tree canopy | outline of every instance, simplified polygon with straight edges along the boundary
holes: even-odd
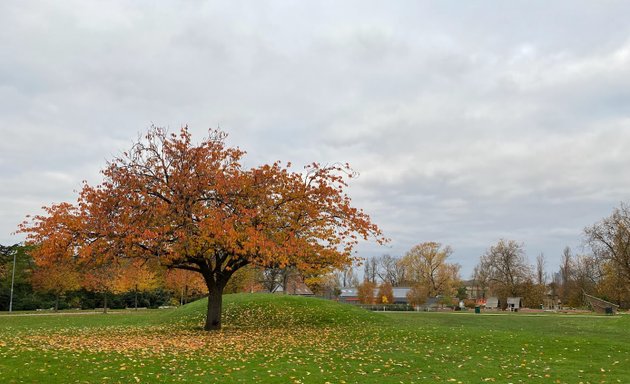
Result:
[[[595,256],[603,260],[610,262],[611,268],[618,272],[620,279],[626,286],[630,285],[630,206],[623,203],[620,206],[614,209],[611,215],[588,227],[584,231],[586,244],[591,248]]]
[[[355,175],[347,164],[325,166],[315,163],[306,166],[303,172],[292,171],[290,163],[284,164],[277,162],[247,169],[240,164],[245,152],[225,145],[226,133],[215,129],[198,144],[194,143],[186,126],[177,134],[169,134],[164,129],[153,127],[128,150],[110,161],[102,172],[103,182],[95,186],[85,183],[75,204],[61,203],[44,208],[45,214],[33,217],[21,224],[19,230],[27,234],[28,242],[34,244],[33,256],[40,265],[57,263],[61,260],[73,260],[84,265],[118,264],[127,259],[150,260],[166,268],[192,271],[202,274],[209,292],[208,314],[205,329],[219,329],[221,325],[221,295],[226,284],[235,271],[247,265],[278,267],[292,266],[304,271],[346,266],[353,261],[353,249],[360,239],[374,238],[379,242],[385,241],[380,230],[363,211],[352,206],[350,198],[345,192],[347,180]]]
[[[406,276],[415,285],[420,284],[425,286],[428,295],[432,297],[438,295],[448,295],[453,294],[460,281],[459,274],[460,265],[456,264],[448,263],[447,259],[452,254],[452,250],[450,246],[442,246],[442,244],[435,242],[425,242],[412,247],[410,251],[402,258],[400,262],[406,269]]]
[[[477,275],[476,280],[484,280],[502,297],[515,296],[519,294],[520,285],[530,279],[532,274],[526,258],[523,245],[513,240],[500,239],[496,245],[490,247],[485,254],[481,256],[480,261],[476,270]]]

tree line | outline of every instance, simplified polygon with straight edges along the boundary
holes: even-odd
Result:
[[[441,297],[445,304],[450,304],[450,298],[457,296],[464,298],[462,292],[462,282],[459,264],[448,262],[453,251],[451,247],[437,242],[425,242],[412,247],[403,257],[396,257],[388,254],[377,257],[367,258],[363,265],[363,282],[357,285],[357,295],[360,302],[364,304],[385,303],[393,303],[393,287],[411,287],[407,295],[407,301],[412,305],[422,305],[428,297]]]
[[[0,246],[0,310],[7,311],[12,300],[12,310],[61,309],[77,308],[84,309],[102,308],[105,313],[110,308],[128,308],[149,307],[154,308],[160,306],[182,304],[188,301],[205,295],[205,286],[195,273],[181,271],[168,271],[141,264],[129,265],[111,265],[106,268],[101,265],[91,268],[69,262],[62,262],[46,265],[38,265],[31,254],[32,247],[19,244],[8,246]],[[11,287],[13,283],[13,294],[11,299]]]
[[[524,251],[524,244],[511,240],[501,240],[483,255],[474,270],[473,281],[485,293],[501,297],[522,296],[526,306],[538,306],[546,301],[555,306],[570,307],[584,307],[586,303],[584,293],[596,296],[625,308],[630,307],[630,209],[626,203],[621,203],[619,207],[614,208],[611,214],[583,230],[583,253],[576,253],[566,246],[562,253],[560,265],[549,273],[546,269],[546,259],[542,253],[537,256],[535,265],[529,264]]]
[[[366,259],[363,263],[363,281],[359,279],[356,265],[325,273],[305,273],[292,266],[266,268],[247,266],[236,272],[224,292],[273,292],[296,293],[297,285],[303,283],[317,296],[337,298],[343,288],[357,287],[360,301],[367,304],[393,302],[393,287],[411,287],[407,297],[409,304],[421,305],[430,297],[442,297],[442,303],[450,304],[449,298],[474,299],[468,295],[466,285],[472,286],[480,298],[495,296],[503,299],[514,296],[523,298],[524,305],[531,307],[547,306],[582,307],[586,305],[583,293],[591,294],[625,307],[630,304],[630,209],[623,202],[611,215],[584,229],[585,253],[574,253],[568,246],[562,251],[560,266],[548,269],[544,253],[536,256],[534,264],[530,264],[523,244],[513,240],[501,239],[481,256],[469,283],[462,280],[459,264],[448,261],[454,250],[449,246],[434,242],[427,242],[416,245],[400,258],[387,254]],[[152,307],[171,304],[181,304],[208,293],[200,274],[178,269],[169,270],[147,263],[129,262],[125,264],[96,264],[92,267],[63,261],[38,266],[30,255],[28,245],[0,246],[0,311],[8,308],[13,256],[15,252],[17,262],[15,280],[14,309],[23,309],[81,307],[85,308],[102,307],[117,307]]]
[[[202,277],[197,273],[179,269],[167,269],[155,264],[133,262],[87,265],[62,260],[57,263],[38,265],[31,254],[32,247],[19,244],[9,246],[0,246],[0,311],[5,311],[9,308],[12,280],[14,284],[13,310],[60,309],[77,308],[86,309],[101,308],[105,312],[110,308],[122,308],[155,307],[169,305],[180,305],[207,295],[208,291]],[[247,266],[235,272],[226,286],[225,293],[251,292],[279,292],[291,294],[298,292],[303,283],[318,296],[332,298],[338,294],[336,279],[334,274],[305,274],[293,267],[275,268],[264,268],[253,266]],[[14,255],[16,261],[15,276],[12,276]]]
[[[449,297],[461,299],[482,299],[491,296],[498,297],[504,303],[508,297],[522,297],[524,305],[532,308],[547,307],[583,307],[587,305],[584,293],[596,296],[625,308],[630,307],[630,209],[627,203],[622,203],[614,209],[611,215],[584,229],[583,234],[583,253],[576,253],[568,246],[563,250],[559,267],[548,269],[546,256],[540,253],[531,265],[525,251],[525,245],[514,240],[502,239],[487,249],[474,268],[471,281],[462,281],[459,264],[447,261],[452,253],[452,247],[435,242],[427,242],[416,245],[403,256],[397,257],[388,254],[365,259],[363,265],[363,281],[359,282],[353,269],[349,268],[339,274],[337,280],[342,287],[357,286],[359,299],[364,304],[391,302],[391,287],[411,287],[407,300],[412,305],[422,304],[429,297]]]

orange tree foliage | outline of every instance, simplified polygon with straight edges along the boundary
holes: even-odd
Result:
[[[374,295],[374,291],[376,288],[376,284],[368,280],[366,280],[357,286],[357,295],[358,299],[361,304],[375,304],[376,300]]]
[[[80,275],[74,264],[66,260],[62,260],[56,263],[47,265],[34,269],[31,278],[32,287],[37,290],[54,294],[55,298],[55,312],[58,309],[59,297],[67,292],[79,289],[81,285]]]
[[[120,271],[114,283],[114,291],[119,292],[127,292],[131,291],[138,292],[143,292],[150,291],[159,287],[161,282],[158,273],[149,265],[138,260],[133,260],[120,266]]]
[[[123,270],[119,264],[115,263],[109,263],[89,264],[80,265],[81,277],[81,286],[86,289],[103,295],[103,312],[107,314],[108,304],[108,294],[120,292],[120,286],[119,282]]]
[[[307,166],[304,172],[295,172],[278,162],[245,170],[240,161],[245,152],[225,145],[226,133],[212,130],[200,144],[194,144],[186,127],[178,134],[168,134],[163,129],[152,127],[129,151],[112,160],[103,171],[104,181],[98,186],[84,185],[76,204],[62,203],[45,208],[47,214],[37,216],[21,225],[20,231],[27,233],[29,242],[39,245],[33,256],[42,260],[55,257],[76,258],[79,262],[92,261],[106,263],[121,259],[154,260],[166,268],[187,270],[200,273],[210,294],[205,330],[220,329],[223,289],[234,272],[247,265],[283,267],[290,265],[304,271],[348,265],[353,260],[352,251],[360,238],[374,237],[380,242],[384,241],[380,230],[363,211],[351,206],[350,198],[345,194],[346,178],[354,175],[347,165],[322,166],[316,163]]]
[[[115,292],[134,292],[134,306],[137,311],[138,305],[138,293],[150,291],[159,287],[162,283],[156,266],[152,266],[141,260],[129,260],[126,265],[122,265],[120,273],[115,283]]]
[[[181,269],[172,269],[166,272],[165,283],[166,288],[172,291],[180,297],[180,306],[188,302],[188,297],[193,296],[198,296],[207,293],[207,289],[203,277],[199,274],[192,271]]]
[[[409,304],[414,307],[420,306],[425,303],[426,303],[428,295],[428,290],[426,286],[421,284],[414,284],[411,288],[407,293],[407,300]]]
[[[393,304],[394,302],[394,297],[392,284],[388,282],[383,282],[379,287],[377,298],[378,303],[387,304]]]
[[[452,264],[447,262],[448,257],[452,254],[452,249],[448,246],[443,247],[440,243],[434,242],[425,242],[415,246],[402,258],[401,263],[406,269],[407,277],[414,285],[419,284],[424,285],[427,289],[428,295],[432,297],[438,295],[453,295],[460,282],[459,272],[460,266],[457,264]]]

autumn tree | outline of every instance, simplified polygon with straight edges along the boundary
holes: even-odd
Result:
[[[457,264],[448,263],[447,260],[452,253],[452,249],[448,246],[443,247],[440,243],[434,242],[425,242],[415,246],[402,258],[401,263],[406,267],[406,275],[408,280],[415,284],[426,285],[428,296],[434,296],[442,294],[449,295],[453,294],[460,281],[459,272],[460,266]]]
[[[536,276],[536,280],[529,278],[520,284],[519,289],[519,295],[523,298],[523,307],[536,308],[540,308],[540,306],[544,304],[546,296],[546,286],[539,284]]]
[[[314,295],[331,299],[338,296],[340,293],[340,289],[336,274],[330,273],[319,273],[304,277],[304,282],[307,287],[312,291]]]
[[[101,294],[103,298],[103,313],[107,314],[109,296],[113,293],[118,292],[118,281],[121,271],[118,265],[114,263],[100,263],[93,265],[89,264],[85,265],[81,265],[81,286],[90,291]]]
[[[74,264],[66,260],[51,264],[45,265],[35,269],[31,276],[31,282],[34,289],[40,291],[53,294],[55,298],[54,311],[58,311],[60,297],[66,293],[71,291],[78,290],[81,286],[81,277]]]
[[[115,281],[114,290],[117,292],[134,292],[134,307],[137,311],[138,305],[138,294],[141,292],[147,292],[155,289],[159,287],[161,283],[159,274],[157,269],[157,265],[150,265],[142,260],[128,260],[126,265],[121,266],[119,275]]]
[[[358,299],[361,304],[374,304],[376,300],[374,292],[376,288],[376,284],[369,280],[365,280],[365,281],[357,286],[357,295]]]
[[[593,255],[576,255],[573,260],[572,273],[570,277],[572,289],[568,294],[568,305],[575,307],[586,305],[584,298],[583,293],[593,294],[597,294],[597,287],[601,280],[601,259],[600,259]]]
[[[184,306],[188,301],[189,297],[198,297],[207,293],[207,288],[203,278],[200,274],[192,271],[181,269],[171,269],[166,272],[165,283],[165,287],[179,296],[179,304]]]
[[[406,295],[409,305],[416,307],[423,305],[427,301],[428,295],[428,290],[426,286],[421,284],[414,284],[411,288]]]
[[[9,273],[11,269],[10,263],[12,263],[12,248],[9,246],[4,246],[0,244],[0,279],[5,280],[3,279],[8,279]]]
[[[605,274],[601,268],[607,266],[608,262],[602,260],[594,255],[587,255],[573,254],[569,247],[565,247],[562,253],[559,271],[552,286],[550,283],[550,288],[554,289],[559,297],[561,302],[565,306],[577,307],[585,305],[583,294],[585,292],[589,294],[596,295],[600,294],[599,289],[601,288],[602,278]]]
[[[597,286],[597,296],[601,297],[609,301],[613,302],[622,307],[627,308],[630,303],[630,286],[623,280],[623,276],[618,268],[615,267],[614,264],[609,261],[602,261],[600,271],[601,272],[600,279]]]
[[[523,245],[511,240],[506,240],[502,239],[495,245],[490,247],[485,254],[481,256],[478,266],[478,271],[484,271],[487,275],[487,282],[495,293],[502,297],[517,296],[521,285],[531,278],[532,273],[525,256]]]
[[[592,249],[594,255],[600,259],[610,262],[611,267],[617,269],[619,276],[625,285],[630,286],[630,206],[622,202],[619,207],[615,208],[610,216],[605,218],[584,230],[585,240],[586,244]]]
[[[392,304],[394,303],[394,299],[393,288],[391,283],[386,281],[382,283],[379,287],[377,297],[376,299],[379,304]]]
[[[380,242],[384,241],[379,229],[364,212],[352,206],[346,191],[348,178],[354,175],[348,165],[329,165],[311,164],[302,172],[291,171],[290,164],[275,163],[247,169],[241,165],[243,150],[225,146],[226,133],[216,130],[198,144],[194,144],[187,128],[183,128],[178,135],[153,126],[131,149],[111,161],[102,172],[104,181],[96,186],[84,184],[76,204],[62,203],[47,207],[45,215],[38,215],[22,224],[19,231],[27,233],[29,242],[38,246],[32,255],[39,259],[63,257],[83,262],[112,263],[119,259],[155,260],[164,268],[194,271],[202,276],[209,293],[205,330],[221,329],[222,292],[235,271],[251,264],[263,267],[279,267],[292,266],[305,271],[331,266],[338,268],[348,265],[353,261],[353,249],[360,239],[374,238]]]

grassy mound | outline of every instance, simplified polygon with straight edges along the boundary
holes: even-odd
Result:
[[[251,328],[279,328],[309,326],[323,327],[344,325],[355,326],[383,321],[383,316],[349,305],[328,300],[295,296],[270,294],[231,294],[223,296],[223,308],[222,319],[224,327]],[[204,324],[207,307],[207,299],[202,299],[186,305],[169,314],[169,320],[186,325],[195,325],[200,326]]]

